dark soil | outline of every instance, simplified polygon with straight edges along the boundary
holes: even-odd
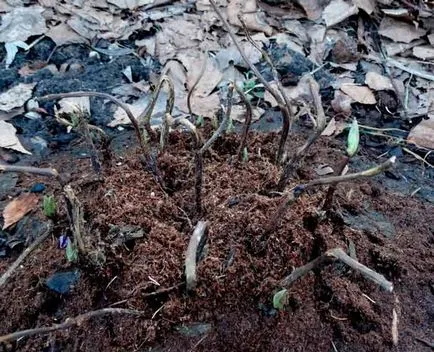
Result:
[[[87,159],[76,160],[61,154],[49,164],[68,174],[84,208],[89,245],[105,257],[100,267],[80,265],[81,275],[79,282],[68,295],[55,294],[46,287],[45,280],[52,273],[77,267],[66,262],[64,251],[57,248],[56,237],[68,231],[65,214],[60,212],[52,241],[48,241],[28,258],[25,264],[1,290],[1,316],[6,317],[0,329],[1,334],[32,327],[50,325],[87,311],[112,306],[133,308],[146,312],[143,318],[125,316],[98,318],[66,331],[23,339],[7,346],[5,350],[28,351],[184,351],[188,350],[243,351],[332,351],[334,344],[339,351],[429,351],[427,347],[416,339],[433,337],[432,319],[434,303],[432,274],[433,268],[434,213],[432,205],[419,199],[387,191],[383,185],[384,175],[373,180],[338,186],[333,212],[324,218],[317,217],[326,189],[304,196],[290,208],[275,232],[264,238],[262,230],[276,209],[279,199],[265,196],[262,191],[276,183],[280,170],[272,162],[278,136],[271,134],[251,136],[249,161],[241,166],[229,163],[238,145],[238,136],[225,136],[214,147],[214,154],[205,159],[204,202],[205,218],[210,221],[208,250],[198,269],[198,288],[188,295],[182,285],[184,254],[192,231],[187,216],[194,219],[192,154],[187,136],[172,133],[167,151],[157,161],[165,182],[171,190],[170,196],[165,196],[152,178],[142,167],[134,150],[113,159],[104,169],[102,182],[92,182],[93,176]],[[272,297],[280,280],[298,266],[337,246],[347,249],[350,241],[354,243],[359,261],[384,275],[395,284],[394,294],[388,294],[356,273],[337,263],[314,272],[296,282],[290,289],[289,305],[285,311],[276,311],[272,305]],[[302,180],[315,178],[314,169],[320,163],[336,164],[342,155],[338,141],[323,139],[311,150],[298,174]],[[363,214],[367,209],[380,213],[392,224],[397,233],[390,239],[380,232],[355,230],[345,225],[344,214]],[[138,225],[145,230],[145,237],[116,247],[109,231],[112,226]],[[399,345],[393,348],[391,336],[392,311],[395,299],[399,300]],[[44,179],[20,175],[18,186],[23,187]],[[18,253],[12,252],[9,259],[0,262],[1,271],[5,270]],[[149,296],[151,292],[179,285],[166,293]]]

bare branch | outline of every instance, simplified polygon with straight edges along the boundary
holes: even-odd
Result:
[[[196,274],[197,258],[197,252],[199,244],[205,239],[206,239],[207,231],[209,223],[205,221],[199,221],[196,226],[190,239],[186,254],[185,265],[186,288],[189,292],[195,288],[197,280]]]
[[[77,316],[72,318],[67,318],[64,322],[60,324],[56,324],[48,327],[44,327],[19,331],[9,334],[0,337],[0,343],[2,343],[13,340],[17,340],[21,338],[30,336],[39,335],[44,335],[56,331],[68,329],[75,326],[80,326],[83,322],[92,318],[111,314],[112,315],[135,315],[139,316],[144,314],[143,312],[129,309],[115,308],[105,308],[99,310],[91,311]]]
[[[51,233],[53,227],[51,221],[47,223],[47,228],[44,233],[37,238],[29,247],[27,247],[13,263],[2,275],[0,279],[0,289],[14,272],[17,268],[21,266],[26,257],[41,244],[46,240]]]

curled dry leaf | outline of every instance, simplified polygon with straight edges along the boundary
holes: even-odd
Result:
[[[24,216],[31,211],[37,206],[39,200],[38,196],[34,193],[24,193],[19,196],[11,201],[5,208],[3,212],[4,224],[2,230],[4,230],[16,223]]]
[[[3,148],[12,149],[18,151],[22,153],[31,155],[31,153],[24,148],[20,142],[16,135],[16,131],[15,127],[11,124],[5,121],[0,121],[0,147]]]
[[[371,71],[366,74],[365,82],[369,87],[370,88],[377,91],[384,90],[394,90],[393,85],[391,80],[387,77]]]
[[[376,104],[376,99],[369,87],[365,86],[358,86],[358,85],[343,83],[340,89],[343,92],[353,99],[357,102],[363,104],[369,105]]]
[[[426,34],[426,30],[420,28],[416,28],[416,26],[405,23],[407,22],[398,21],[388,17],[384,17],[381,22],[379,30],[379,34],[383,36],[391,39],[397,42],[409,43],[414,40],[420,38]]]
[[[36,84],[36,83],[27,84],[21,83],[1,94],[0,95],[0,111],[8,112],[16,108],[22,107],[26,101],[32,97],[32,91]]]

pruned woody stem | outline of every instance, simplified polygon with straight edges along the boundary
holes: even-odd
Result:
[[[203,157],[204,153],[208,150],[217,139],[220,136],[226,131],[230,118],[231,111],[232,107],[232,100],[233,96],[234,84],[230,83],[228,87],[227,105],[225,110],[223,119],[220,125],[210,138],[206,141],[202,147],[195,152],[195,192],[196,214],[199,219],[202,213],[202,194],[203,172]]]
[[[291,274],[283,279],[280,283],[280,287],[287,287],[310,271],[324,264],[329,263],[334,260],[339,260],[355,270],[358,271],[367,278],[384,288],[388,292],[393,292],[393,285],[390,281],[386,280],[384,276],[367,267],[349,256],[340,248],[335,248],[328,251],[324,254],[304,265],[295,269]]]
[[[293,119],[289,100],[287,99],[280,82],[277,71],[270,58],[267,53],[254,44],[256,49],[258,49],[272,68],[273,78],[276,82],[278,89],[273,88],[269,82],[264,77],[254,65],[250,62],[241,46],[240,45],[231,27],[222,14],[214,0],[209,0],[212,6],[238,50],[242,58],[262,84],[266,90],[270,92],[270,93],[277,102],[280,109],[281,109],[283,122],[281,136],[276,159],[278,162],[282,161],[285,149],[286,142],[290,128]],[[250,37],[249,34],[247,37],[251,43],[255,43]]]
[[[321,185],[326,185],[337,184],[343,182],[348,182],[375,176],[390,169],[395,165],[396,157],[394,156],[381,164],[361,172],[338,176],[334,176],[317,179],[297,186],[280,198],[280,203],[277,210],[273,212],[269,222],[265,227],[265,232],[268,234],[275,231],[289,206],[295,202],[306,190]]]

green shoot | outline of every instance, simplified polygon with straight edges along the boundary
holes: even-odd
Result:
[[[358,124],[357,119],[354,119],[352,123],[348,134],[347,143],[347,153],[350,158],[354,156],[357,152],[358,150],[360,137],[359,132],[359,128]]]
[[[43,201],[43,212],[45,216],[51,218],[55,216],[56,212],[56,203],[55,199],[53,195],[49,196],[44,196]]]
[[[275,293],[275,294],[273,297],[273,306],[275,309],[282,310],[284,309],[288,302],[288,294],[289,296],[287,289],[283,289],[279,291]]]
[[[66,249],[66,257],[69,263],[70,262],[76,262],[78,259],[78,251],[75,245],[69,240],[68,241]]]
[[[242,162],[247,162],[249,159],[247,147],[246,147],[243,149]]]

